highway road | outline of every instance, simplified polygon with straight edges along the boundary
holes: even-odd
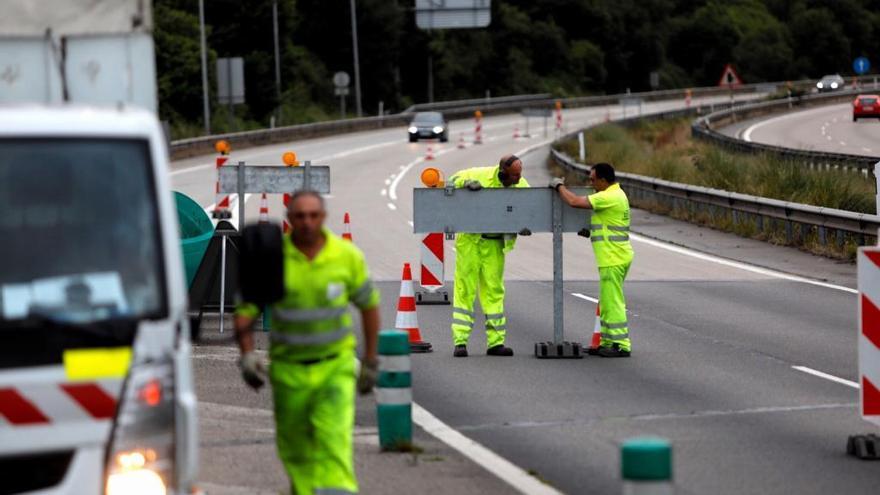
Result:
[[[722,133],[753,142],[810,150],[871,156],[880,156],[880,119],[861,119],[857,122],[852,121],[852,104],[845,103],[824,106],[762,118],[752,119],[721,129]]]
[[[422,333],[436,347],[434,353],[414,356],[414,400],[440,420],[565,493],[620,493],[618,442],[630,436],[648,434],[670,438],[674,445],[676,486],[679,493],[871,493],[880,483],[880,467],[846,457],[844,449],[847,435],[869,430],[857,416],[856,305],[854,268],[782,248],[754,247],[756,242],[659,218],[636,210],[633,217],[635,260],[627,286],[634,357],[624,360],[542,361],[532,357],[533,343],[552,337],[551,246],[549,234],[522,238],[507,261],[508,297],[506,307],[509,343],[517,354],[507,359],[484,356],[485,340],[478,324],[470,342],[471,358],[452,360],[449,306],[418,307]],[[283,151],[293,149],[301,158],[332,166],[332,192],[328,199],[331,228],[340,232],[344,212],[351,212],[354,240],[363,250],[383,294],[382,317],[386,327],[393,323],[402,263],[418,263],[418,236],[412,235],[412,188],[417,186],[427,143],[407,144],[403,128],[344,135],[232,152],[232,159],[257,164],[277,164]],[[431,164],[449,174],[460,168],[496,163],[501,154],[536,148],[525,156],[525,177],[537,188],[549,180],[543,137],[512,139],[518,116],[487,117],[485,144],[458,150],[455,142],[463,131],[468,138],[472,122],[452,121],[451,143],[432,144],[438,156]],[[565,237],[565,320],[569,338],[585,340],[592,329],[598,287],[591,249],[585,240],[573,235]],[[211,418],[218,406],[264,408],[266,399],[250,400],[236,377],[220,373],[211,359],[196,359],[199,396]],[[208,207],[213,203],[213,158],[205,157],[174,162],[172,176],[174,187]],[[570,130],[604,119],[605,108],[566,111],[566,125]],[[677,107],[683,102],[647,103],[645,112]],[[270,215],[280,219],[280,198],[272,198]],[[246,216],[256,219],[258,204],[251,196]],[[454,255],[448,242],[447,280],[451,278]],[[196,348],[197,356],[229,350]]]

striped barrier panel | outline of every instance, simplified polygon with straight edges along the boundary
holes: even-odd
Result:
[[[880,426],[880,247],[864,247],[859,249],[858,256],[859,324],[858,344],[860,397],[861,401],[860,409],[863,419],[876,425]]]

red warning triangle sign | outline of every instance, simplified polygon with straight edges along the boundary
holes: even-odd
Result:
[[[726,64],[723,71],[719,81],[718,85],[722,87],[735,87],[739,86],[743,84],[742,80],[733,67],[732,64]]]

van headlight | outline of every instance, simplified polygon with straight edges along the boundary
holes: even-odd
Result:
[[[141,495],[165,495],[174,475],[174,372],[173,363],[170,359],[163,362],[134,365],[126,382],[118,412],[108,455],[106,495],[134,494]]]
[[[441,126],[437,126],[433,127],[433,132],[437,134],[439,134],[443,132],[444,128]]]
[[[418,128],[414,126],[410,126],[408,129],[408,131],[409,133],[414,134],[418,132]]]

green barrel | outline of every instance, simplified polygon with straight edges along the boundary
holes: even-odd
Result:
[[[379,372],[376,389],[377,414],[380,445],[383,450],[399,450],[412,444],[412,385],[409,338],[407,332],[398,330],[382,330],[379,335],[378,349],[379,357]]]
[[[184,194],[175,191],[174,193],[180,229],[181,244],[187,280],[187,288],[191,285],[214,232],[214,226],[209,216],[199,204]]]

